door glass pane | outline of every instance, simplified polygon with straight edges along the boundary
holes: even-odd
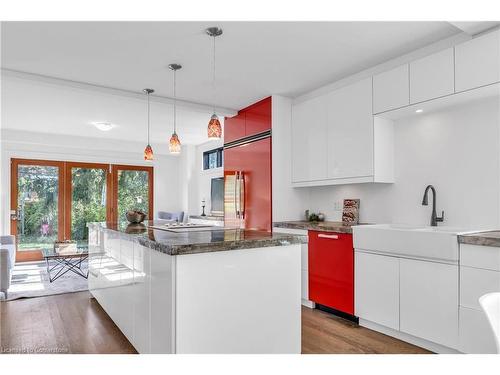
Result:
[[[58,228],[59,168],[54,166],[24,165],[18,165],[18,218],[17,223],[18,251],[37,250],[52,248],[54,243],[58,238]]]
[[[147,171],[135,170],[118,170],[118,182],[117,187],[118,191],[117,214],[118,222],[126,220],[126,212],[129,210],[139,210],[145,212],[147,217],[149,213],[149,175]]]
[[[87,168],[73,167],[71,175],[72,181],[71,224],[71,239],[76,240],[79,246],[83,246],[87,245],[88,237],[88,229],[85,225],[89,222],[101,222],[106,221],[106,170],[99,168]]]

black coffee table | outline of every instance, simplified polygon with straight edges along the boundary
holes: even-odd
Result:
[[[73,249],[66,249],[59,251],[59,248],[51,249],[43,249],[42,251],[47,267],[47,271],[49,276],[49,280],[51,283],[70,271],[86,279],[88,278],[88,268],[86,272],[82,269],[82,264],[88,257],[88,251],[87,247],[76,247]]]

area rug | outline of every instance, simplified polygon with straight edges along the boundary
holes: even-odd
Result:
[[[84,278],[70,271],[61,276],[51,283],[46,268],[46,264],[43,260],[42,262],[30,262],[16,263],[13,271],[11,285],[8,291],[8,297],[6,300],[4,295],[0,291],[0,300],[7,301],[23,298],[37,297],[44,296],[83,291],[88,290],[87,279]],[[87,260],[82,263],[82,270],[86,271],[88,266]]]

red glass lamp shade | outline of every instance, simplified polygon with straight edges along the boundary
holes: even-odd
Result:
[[[148,144],[145,149],[144,152],[144,160],[152,161],[153,159],[153,152],[152,147]]]
[[[208,138],[211,139],[220,139],[222,135],[222,128],[219,120],[216,114],[213,114],[209,122],[207,132],[208,130]]]
[[[177,134],[174,132],[171,137],[170,139],[169,146],[169,150],[171,154],[179,154],[181,151],[181,144]]]

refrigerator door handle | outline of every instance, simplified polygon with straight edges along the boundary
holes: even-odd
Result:
[[[241,218],[245,219],[245,180],[243,171],[241,171],[239,181],[240,181],[239,186],[240,186],[239,191],[239,207]]]
[[[234,196],[234,201],[235,213],[237,218],[240,218],[239,203],[239,173],[237,170],[235,173]]]

